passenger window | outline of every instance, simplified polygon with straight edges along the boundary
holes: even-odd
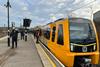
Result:
[[[50,28],[47,28],[45,32],[45,36],[49,41],[50,37]]]
[[[63,25],[61,23],[58,27],[58,33],[57,44],[64,45],[63,36]]]
[[[53,27],[52,34],[52,41],[53,43],[55,39],[55,35],[56,27]]]
[[[47,28],[44,32],[44,37],[49,40],[50,38],[50,28]]]

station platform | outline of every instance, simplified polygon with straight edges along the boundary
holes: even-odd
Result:
[[[9,48],[7,45],[7,36],[2,38],[0,38],[0,67],[65,67],[63,66],[60,64],[59,63],[59,62],[55,60],[56,59],[50,57],[50,54],[48,57],[47,51],[46,53],[44,49],[41,45],[40,47],[40,44],[36,44],[35,41],[35,40],[32,34],[28,34],[28,40],[26,41],[20,39],[20,35],[18,38],[18,47],[13,49],[11,49],[11,45],[12,47],[11,43]]]

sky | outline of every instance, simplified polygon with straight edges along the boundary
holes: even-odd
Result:
[[[100,0],[9,0],[11,5],[10,12],[10,25],[11,27],[11,23],[14,22],[15,22],[15,24],[17,27],[21,25],[19,24],[23,24],[23,20],[24,18],[28,18],[32,20],[31,24],[31,28],[32,27],[40,25],[44,25],[50,22],[52,22],[60,18],[65,18],[69,16],[82,17],[91,19],[89,18],[92,18],[93,13],[94,13],[100,10]],[[3,5],[7,3],[7,0],[0,0],[0,27],[3,26],[7,26],[7,8]]]

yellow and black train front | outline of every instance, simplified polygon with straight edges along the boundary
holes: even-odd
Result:
[[[42,27],[44,28],[41,29],[42,33],[42,37],[41,35],[40,38],[41,42],[45,44],[56,57],[66,66],[71,67],[75,66],[76,67],[81,67],[81,65],[85,67],[91,67],[91,64],[98,64],[99,58],[99,47],[98,38],[95,26],[93,22],[92,22],[88,19],[80,18],[76,18],[75,17],[71,18],[61,19],[54,22],[48,24]]]
[[[94,23],[93,23],[89,20],[88,19],[84,19],[80,18],[81,19],[77,18],[71,18],[67,21],[69,21],[69,41],[70,45],[69,43],[70,47],[69,45],[70,48],[69,59],[70,57],[69,61],[68,66],[73,65],[71,66],[80,67],[82,66],[87,67],[91,67],[91,64],[98,64],[99,56],[99,49],[98,44],[99,46],[98,41],[98,39],[97,34]]]

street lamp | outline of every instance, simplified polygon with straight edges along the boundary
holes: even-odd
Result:
[[[9,8],[11,8],[11,6],[9,0],[8,0],[6,5],[3,6],[6,6],[8,15],[7,17],[8,19],[8,48],[10,45],[10,32],[9,28],[10,30],[9,25]]]

